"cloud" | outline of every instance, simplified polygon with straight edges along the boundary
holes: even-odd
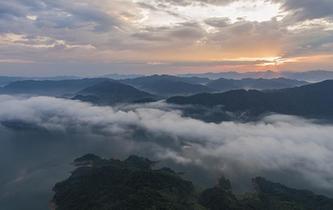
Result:
[[[20,7],[20,5],[16,5],[11,3],[12,2],[0,2],[0,17],[1,17],[8,20],[15,17],[20,17],[24,16],[25,13],[24,8]]]
[[[223,122],[219,124],[200,121],[182,116],[181,112],[162,104],[153,104],[149,106],[113,107],[98,107],[76,101],[45,97],[19,98],[8,96],[0,96],[0,120],[3,124],[4,134],[14,132],[16,139],[19,133],[23,133],[19,140],[15,140],[15,144],[19,149],[21,144],[30,144],[29,148],[25,148],[26,152],[30,154],[36,144],[47,145],[38,157],[47,160],[49,152],[53,158],[57,159],[62,152],[57,150],[62,145],[67,148],[63,158],[90,151],[110,155],[118,155],[122,157],[133,153],[145,155],[152,158],[172,162],[185,168],[190,167],[197,167],[217,176],[221,174],[229,176],[237,183],[242,183],[254,176],[261,175],[293,186],[312,189],[322,193],[333,194],[332,182],[333,172],[332,158],[333,150],[332,138],[333,126],[329,124],[322,124],[291,116],[272,115],[264,118],[258,122],[249,123]],[[7,136],[3,142],[11,141]],[[19,180],[30,181],[24,177]],[[34,176],[34,174],[27,175],[27,177]],[[34,168],[31,173],[36,173]],[[40,156],[45,154],[45,158]],[[43,170],[35,166],[39,170]]]
[[[289,18],[294,18],[295,21],[301,21],[313,19],[324,18],[332,18],[333,16],[333,2],[329,0],[278,0],[278,1],[283,3],[283,7],[286,11],[290,11],[290,15]]]
[[[82,24],[92,23],[97,31],[101,28],[104,30],[111,28],[118,24],[118,20],[114,17],[107,14],[103,11],[92,5],[81,4],[64,1],[50,1],[46,0],[37,2],[33,1],[16,0],[10,2],[2,3],[1,10],[0,14],[5,15],[8,17],[15,17],[20,19],[13,19],[10,21],[17,22],[21,21],[26,23],[28,27],[33,28],[33,27],[42,28],[40,27],[46,28],[50,27],[61,28],[81,27]],[[32,20],[26,17],[33,16],[37,17]]]
[[[199,61],[203,63],[212,61],[231,60],[244,61],[249,57],[261,60],[265,57],[277,57],[288,60],[302,56],[315,56],[332,54],[332,30],[333,24],[331,12],[333,6],[330,0],[322,0],[318,1],[310,0],[282,0],[260,1],[208,0],[184,1],[165,0],[161,1],[101,0],[56,1],[46,0],[15,0],[0,3],[0,38],[9,34],[24,37],[24,44],[20,43],[13,44],[9,41],[0,43],[0,60],[28,60],[40,65],[51,63],[61,66],[65,63],[84,63],[83,66],[99,63],[109,64],[108,71],[121,72],[118,68],[114,68],[114,62],[129,64],[146,62],[188,62]],[[302,69],[314,66],[331,68],[332,62],[321,63],[310,58],[304,67],[304,62],[294,62],[286,63],[280,68]],[[237,67],[225,65],[213,69],[207,66],[207,71],[228,70],[245,70],[262,68],[255,64],[250,65],[244,64]],[[21,66],[17,63],[16,68],[10,68],[6,65],[1,64],[3,71],[22,74]],[[35,66],[29,65],[25,69],[37,75],[44,73]],[[71,74],[70,67],[62,68],[60,74]],[[171,72],[184,71],[184,67],[175,67]],[[155,66],[151,71],[155,73],[162,70]],[[205,67],[197,66],[196,70],[205,71]],[[96,65],[91,68],[98,69],[100,65]],[[277,68],[273,65],[265,68]],[[46,69],[53,71],[51,66]],[[169,69],[163,69],[164,74]],[[44,49],[39,48],[44,45]]]
[[[133,38],[134,37],[140,40],[144,41],[145,45],[150,44],[145,48],[154,48],[161,47],[160,43],[164,45],[164,47],[168,46],[169,48],[173,47],[190,46],[196,41],[204,37],[205,33],[203,29],[199,25],[195,23],[186,22],[175,26],[169,27],[147,28],[141,32],[133,34]]]
[[[223,18],[210,18],[206,20],[205,19],[205,23],[211,26],[219,28],[222,27],[228,26],[230,23],[230,19],[225,17]]]
[[[162,0],[162,3],[166,3],[180,5],[184,6],[193,4],[194,3],[201,3],[219,5],[223,5],[228,4],[239,0],[193,0]]]

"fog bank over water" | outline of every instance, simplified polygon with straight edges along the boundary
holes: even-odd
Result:
[[[157,160],[161,160],[161,164],[172,165],[185,172],[187,176],[199,181],[210,183],[217,177],[223,174],[232,180],[236,188],[242,190],[239,186],[248,184],[251,177],[258,176],[264,176],[268,178],[292,186],[310,189],[333,196],[333,124],[320,124],[314,121],[291,116],[279,115],[270,115],[257,122],[245,123],[232,122],[210,123],[182,116],[182,113],[163,103],[121,107],[100,107],[76,101],[47,97],[38,97],[24,98],[8,96],[0,96],[0,164],[3,171],[0,175],[0,206],[4,206],[8,209],[44,209],[52,195],[51,187],[57,182],[67,177],[72,169],[70,162],[75,158],[87,153],[94,153],[107,157],[124,158],[131,154],[137,154]],[[206,173],[204,178],[198,177]]]

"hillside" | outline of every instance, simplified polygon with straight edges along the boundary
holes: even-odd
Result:
[[[302,116],[332,118],[333,116],[333,97],[332,93],[333,89],[333,80],[329,80],[323,82],[300,87],[278,90],[273,91],[241,90],[230,91],[228,92],[216,94],[200,94],[187,97],[173,97],[168,99],[166,102],[183,105],[198,105],[211,107],[216,106],[222,106],[224,111],[237,112],[246,112],[252,115],[258,115],[271,112],[285,114],[298,115]]]
[[[135,87],[141,90],[154,94],[164,96],[187,95],[199,93],[208,92],[214,91],[212,89],[199,83],[205,83],[210,80],[203,78],[194,78],[196,77],[188,78],[182,78],[173,76],[165,75],[154,75],[152,76],[142,77],[133,79],[121,80],[121,82]]]
[[[100,105],[112,105],[118,103],[127,103],[147,100],[148,101],[153,100],[155,96],[152,95],[143,91],[141,91],[135,88],[118,82],[110,81],[105,81],[79,91],[73,99],[89,102]]]
[[[140,157],[132,156],[123,161],[115,160],[106,160],[93,155],[88,155],[76,160],[74,163],[80,167],[74,171],[69,179],[55,185],[54,189],[55,193],[53,200],[57,210],[92,210],[115,209],[137,210],[142,209],[168,209],[187,210],[202,209],[195,203],[194,188],[191,182],[183,180],[181,177],[171,170],[167,169],[161,169],[155,170],[151,169],[154,162]]]
[[[315,194],[309,191],[289,188],[278,183],[271,182],[265,179],[260,177],[253,179],[254,191],[237,196],[233,193],[230,181],[222,177],[216,186],[205,190],[201,192],[196,191],[192,182],[184,180],[181,176],[169,168],[153,169],[156,162],[137,156],[131,156],[123,161],[112,159],[103,159],[91,153],[73,161],[77,168],[66,181],[57,183],[53,189],[55,194],[51,202],[54,210],[94,210],[115,209],[138,210],[152,209],[167,210],[254,210],[329,210],[333,209],[333,199],[323,196]]]

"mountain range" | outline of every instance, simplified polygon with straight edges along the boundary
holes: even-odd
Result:
[[[295,87],[305,85],[310,83],[302,81],[301,81],[282,78],[268,79],[253,79],[249,78],[237,80],[233,79],[229,79],[219,78],[221,79],[213,80],[211,81],[206,84],[209,88],[214,89],[220,92],[225,92],[230,90],[245,89],[267,90],[270,89],[279,89]]]
[[[267,113],[275,113],[295,115],[311,117],[333,118],[333,97],[332,93],[333,87],[333,80],[328,80],[323,82],[292,88],[268,91],[248,90],[236,90],[223,93],[214,94],[204,93],[186,97],[184,96],[172,97],[167,100],[168,103],[183,105],[197,105],[209,107],[220,106],[223,110],[231,112],[246,113],[256,116]]]
[[[212,80],[207,78],[193,77],[180,77],[168,75],[154,75],[135,78],[116,80],[105,78],[65,79],[55,78],[51,80],[25,80],[22,78],[3,77],[3,87],[0,87],[0,94],[6,94],[11,95],[15,94],[26,95],[45,96],[68,97],[74,97],[78,95],[84,96],[81,91],[85,89],[103,82],[107,81],[134,87],[139,91],[142,91],[152,95],[158,96],[158,98],[166,98],[174,96],[187,96],[202,93],[208,93],[225,92],[230,90],[243,89],[255,89],[259,90],[276,89],[295,87],[307,84],[307,82],[282,78],[268,79],[252,79],[250,78],[237,80],[233,79],[227,79],[221,78],[216,80]],[[106,93],[100,93],[105,97],[106,97]],[[111,89],[109,88],[110,94],[113,94]],[[14,80],[18,78],[18,82]],[[105,87],[102,91],[106,91]],[[124,94],[126,94],[126,90],[124,90]]]
[[[123,80],[119,81],[126,84],[131,85],[136,88],[158,95],[167,97],[177,95],[189,95],[197,93],[208,92],[214,91],[214,90],[204,85],[199,83],[205,83],[209,81],[209,79],[192,77],[187,78],[183,78],[174,76],[166,75],[154,75],[152,76],[142,77],[131,79]]]
[[[29,77],[11,76],[0,76],[0,87],[7,85],[13,82],[27,80],[40,80],[38,81],[45,80],[68,80],[79,79],[79,77],[71,76],[64,76],[46,77]]]
[[[150,101],[154,100],[155,96],[146,92],[137,89],[128,85],[113,81],[105,81],[92,86],[91,86],[80,91],[77,94],[73,99],[89,102],[94,104],[103,105],[112,105],[118,103],[133,103],[143,101]]]
[[[177,76],[186,77],[200,77],[212,79],[217,79],[221,78],[230,79],[240,79],[251,78],[256,79],[260,78],[269,79],[282,77],[285,78],[298,80],[302,80],[310,82],[318,82],[330,79],[333,79],[333,73],[332,71],[320,70],[315,70],[311,71],[298,72],[286,71],[279,72],[269,71],[263,71],[257,72],[259,71],[241,72],[235,72],[231,71],[227,72],[209,73],[187,74],[181,74]]]
[[[11,95],[16,94],[24,95],[64,97],[91,103],[98,105],[113,105],[119,103],[136,103],[149,102],[164,99],[169,103],[184,105],[194,105],[202,107],[208,107],[209,112],[223,110],[219,113],[214,113],[214,121],[224,120],[229,117],[224,112],[237,113],[246,116],[259,116],[266,113],[275,113],[297,115],[307,117],[318,117],[328,119],[333,117],[332,103],[333,105],[333,97],[331,93],[333,89],[333,80],[328,80],[323,82],[310,84],[306,82],[282,78],[270,79],[243,79],[239,80],[229,79],[224,79],[212,80],[195,77],[184,78],[180,77],[165,75],[155,75],[151,76],[130,79],[120,80],[115,80],[104,78],[100,78],[65,80],[26,80],[13,82],[0,88],[0,94],[7,94]],[[208,112],[197,109],[192,109],[192,114],[199,115],[201,119]],[[210,115],[207,119],[212,119]]]
[[[90,86],[92,86],[105,81],[110,80],[105,78],[94,78],[92,79],[85,79],[63,80],[25,80],[13,82],[1,88],[0,89],[0,94],[18,94],[31,95],[54,96],[59,96],[74,95],[79,91]]]

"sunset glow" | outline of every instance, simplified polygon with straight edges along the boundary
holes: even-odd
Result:
[[[18,0],[0,3],[5,8],[14,8],[4,11],[0,23],[0,65],[2,73],[14,75],[21,74],[21,64],[26,62],[25,72],[44,75],[56,73],[41,67],[47,64],[50,69],[62,69],[56,74],[89,74],[94,75],[112,72],[121,73],[183,73],[189,71],[203,72],[208,71],[228,71],[232,69],[237,71],[268,70],[280,71],[285,70],[292,70],[332,69],[333,29],[333,13],[321,8],[330,8],[331,4],[327,1],[257,0],[187,0],[178,1],[168,0],[81,0],[69,1],[59,0],[52,3],[48,1],[39,1],[34,6],[28,6]],[[93,70],[79,71],[87,66],[94,66]]]

